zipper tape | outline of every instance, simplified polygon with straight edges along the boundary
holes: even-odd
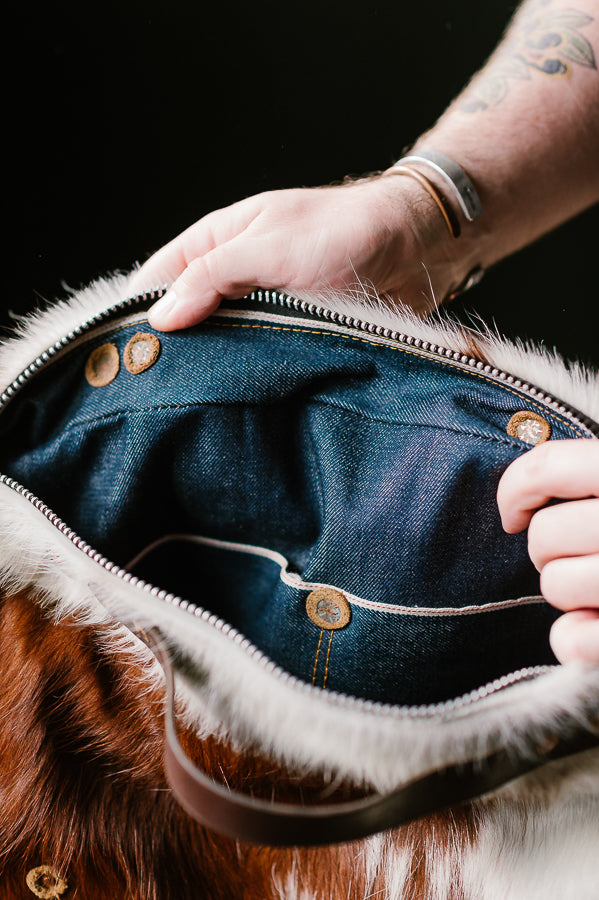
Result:
[[[167,699],[165,738],[165,767],[173,792],[185,810],[203,825],[236,839],[273,846],[314,845],[353,840],[412,821],[419,817],[478,797],[546,763],[599,745],[599,735],[574,720],[563,723],[562,736],[551,749],[538,755],[515,755],[513,750],[500,749],[485,758],[445,767],[405,784],[386,795],[377,794],[339,804],[310,807],[266,801],[230,790],[200,771],[186,755],[178,739],[174,708],[175,676],[170,657],[158,632],[152,632],[144,637],[165,672]],[[541,390],[476,359],[426,341],[274,291],[259,290],[244,299],[244,308],[267,305],[395,342],[405,344],[427,356],[453,360],[458,365],[481,372],[520,391],[524,395],[546,404],[594,437],[599,437],[599,425],[578,411],[559,402]],[[39,356],[0,395],[0,410],[40,371],[98,327],[105,327],[112,319],[141,309],[163,296],[164,288],[124,300],[72,330]],[[231,635],[234,629],[206,611],[140,581],[110,562],[67,527],[42,501],[12,479],[0,473],[0,481],[30,501],[75,546],[106,571],[202,618]],[[539,667],[510,674],[467,695],[430,707],[401,708],[381,705],[380,713],[417,717],[444,714],[481,700],[522,680],[539,676],[554,667]],[[342,703],[374,711],[379,705],[339,695]],[[288,674],[264,658],[273,676]],[[248,651],[262,660],[263,654],[248,645]]]

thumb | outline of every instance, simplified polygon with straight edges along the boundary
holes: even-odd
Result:
[[[150,310],[148,316],[150,325],[158,330],[168,331],[186,328],[199,323],[214,311],[224,297],[238,298],[248,293],[256,287],[258,280],[256,260],[259,256],[254,246],[254,242],[245,235],[241,235],[191,261],[165,294]]]

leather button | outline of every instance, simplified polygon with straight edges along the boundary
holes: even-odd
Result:
[[[88,357],[85,368],[85,375],[86,379],[91,386],[98,387],[104,386],[112,382],[116,377],[119,371],[120,364],[119,359],[119,353],[115,344],[111,343],[106,343],[94,349]]]
[[[311,620],[319,627],[326,630],[337,630],[346,627],[351,618],[351,608],[343,593],[333,588],[324,587],[316,589],[309,594],[306,600],[306,611]]]
[[[35,896],[41,900],[57,900],[68,890],[68,884],[65,878],[54,867],[47,865],[41,865],[30,870],[26,876],[26,884],[29,889]]]
[[[524,410],[515,413],[508,422],[506,430],[509,435],[527,443],[533,445],[547,441],[551,435],[551,425],[545,418],[535,412]]]
[[[161,347],[160,340],[154,335],[149,333],[139,332],[132,337],[124,348],[123,357],[125,366],[130,373],[137,374],[149,369],[156,361],[159,355]]]

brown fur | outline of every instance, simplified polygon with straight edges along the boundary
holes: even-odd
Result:
[[[70,883],[64,900],[279,900],[272,887],[273,871],[284,884],[288,872],[300,888],[314,891],[319,900],[362,900],[366,889],[360,844],[293,850],[242,845],[206,831],[183,812],[170,795],[162,770],[162,696],[149,688],[140,669],[120,652],[110,652],[110,632],[68,623],[54,626],[25,594],[1,597],[0,606],[0,792],[0,900],[30,900],[34,896],[24,882],[27,871],[44,863],[60,870]],[[275,783],[278,799],[314,798],[323,787],[319,780],[295,779],[264,760],[241,758],[213,740],[201,742],[186,734],[186,750],[198,763],[217,777],[223,771],[230,786],[270,797]],[[426,857],[469,839],[474,827],[470,812],[463,810],[439,815],[397,831],[392,841],[413,848],[412,893],[406,900],[426,899]],[[368,887],[371,894],[385,897],[381,875]]]

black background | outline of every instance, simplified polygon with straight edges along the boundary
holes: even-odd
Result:
[[[434,121],[495,46],[516,4],[507,0],[464,0],[451,4],[430,0],[411,4],[390,0],[359,4],[330,0],[289,5],[262,0],[252,4],[107,0],[101,5],[56,3],[21,8],[18,24],[6,33],[7,49],[18,48],[6,80],[8,100],[4,142],[12,156],[5,170],[5,194],[16,202],[5,268],[7,280],[1,323],[47,299],[64,296],[63,282],[75,288],[110,270],[129,268],[208,211],[265,189],[322,184],[390,165]],[[596,259],[599,243],[599,210],[597,206],[489,271],[482,283],[454,305],[463,318],[475,312],[507,334],[540,341],[598,366]]]

